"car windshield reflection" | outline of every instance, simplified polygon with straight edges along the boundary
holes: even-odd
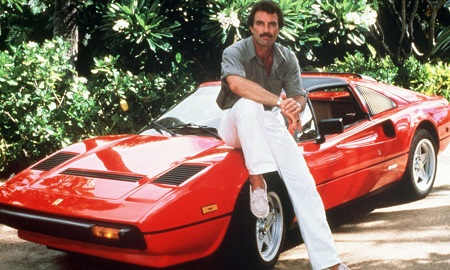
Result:
[[[204,128],[217,129],[220,123],[221,110],[216,103],[217,96],[220,89],[220,85],[216,85],[212,86],[203,86],[198,89],[192,94],[157,118],[154,122],[150,124],[148,128],[163,130],[166,132],[170,132],[166,129],[181,128]],[[143,132],[143,134],[149,134],[150,130],[148,130]]]

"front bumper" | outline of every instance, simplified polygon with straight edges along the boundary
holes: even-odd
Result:
[[[65,239],[101,245],[115,247],[138,250],[145,250],[147,247],[143,235],[137,227],[123,224],[118,224],[73,218],[63,217],[26,210],[15,207],[0,205],[0,223],[4,224],[15,229],[47,235]],[[118,239],[99,238],[94,235],[90,229],[94,226],[102,226],[111,228],[115,228],[119,230],[119,235]]]

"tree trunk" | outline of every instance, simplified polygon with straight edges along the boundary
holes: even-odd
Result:
[[[70,44],[70,48],[68,52],[68,56],[70,57],[70,62],[75,68],[75,62],[77,58],[78,52],[78,27],[77,20],[78,12],[77,8],[78,4],[78,0],[55,0],[54,9],[54,24],[53,22],[54,29],[53,33],[54,37],[60,36]]]

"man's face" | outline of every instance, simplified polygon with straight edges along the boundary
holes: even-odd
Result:
[[[263,47],[269,47],[273,45],[279,33],[278,16],[276,13],[271,14],[263,11],[257,11],[255,14],[254,23],[252,27],[250,27],[253,37],[257,44]]]

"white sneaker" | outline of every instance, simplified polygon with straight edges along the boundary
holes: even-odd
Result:
[[[258,218],[264,218],[268,216],[269,212],[269,207],[267,195],[267,186],[265,180],[264,182],[264,189],[258,188],[252,192],[252,186],[250,186],[250,208],[253,214]]]

